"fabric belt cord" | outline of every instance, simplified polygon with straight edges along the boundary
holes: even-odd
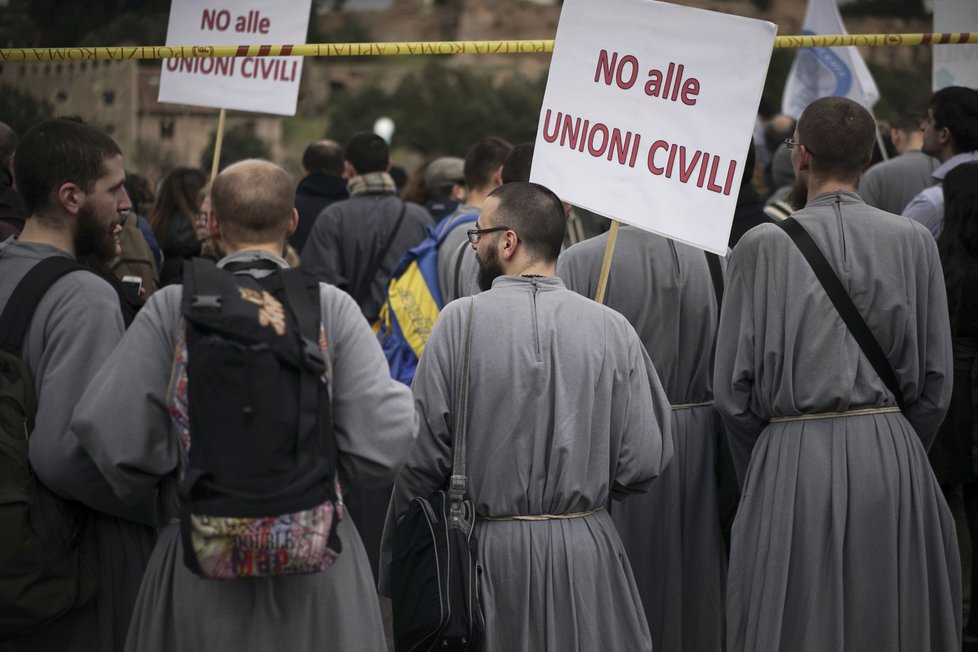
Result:
[[[828,419],[892,413],[901,413],[901,408],[894,406],[871,408],[859,409],[841,412],[833,412],[806,414],[789,416],[775,417],[770,419],[769,423],[781,423],[797,421]]]
[[[695,408],[713,406],[715,402],[712,400],[695,403],[680,404],[672,405],[671,408],[674,411],[686,410]]]
[[[586,511],[561,514],[523,515],[515,515],[491,517],[487,516],[479,516],[480,520],[491,521],[539,521],[562,520],[583,518],[594,514],[604,508],[597,508],[592,510]]]

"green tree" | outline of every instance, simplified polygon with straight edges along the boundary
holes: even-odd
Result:
[[[269,158],[270,153],[267,145],[255,134],[253,125],[239,124],[226,130],[222,143],[219,165],[219,171],[234,163],[247,158]],[[201,168],[210,171],[212,164],[216,138],[216,130],[210,134],[209,142],[201,154]]]
[[[53,113],[53,107],[45,101],[36,99],[32,96],[8,84],[0,84],[0,120],[10,126],[18,135],[22,135],[25,131],[38,122],[51,117]]]
[[[386,115],[395,120],[396,128],[392,145],[411,149],[426,155],[450,153],[463,154],[473,142],[485,136],[496,135],[515,143],[532,139],[536,130],[545,84],[545,76],[531,80],[519,75],[514,75],[501,82],[493,82],[492,72],[473,68],[460,68],[438,63],[433,63],[405,77],[392,93],[387,93],[374,83],[355,91],[341,91],[330,99],[330,137],[342,142],[354,133],[371,129],[376,118]]]

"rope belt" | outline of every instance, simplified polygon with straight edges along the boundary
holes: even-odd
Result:
[[[558,520],[582,518],[593,514],[604,508],[600,507],[592,510],[580,512],[553,515],[549,514],[537,515],[516,515],[493,517],[477,517],[481,520],[490,521],[541,521]]]
[[[714,405],[714,401],[712,400],[696,403],[681,404],[673,405],[672,408],[673,411],[684,410],[701,407],[705,407]]]
[[[841,412],[833,412],[809,414],[790,416],[774,417],[770,419],[770,423],[780,423],[797,421],[827,419],[868,415],[892,413],[898,413],[901,411],[899,407],[893,406],[887,407],[859,409]]]

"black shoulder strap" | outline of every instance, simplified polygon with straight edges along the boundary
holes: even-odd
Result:
[[[301,268],[283,269],[279,275],[286,298],[286,302],[294,317],[299,329],[307,368],[316,369],[319,374],[325,374],[326,367],[319,344],[319,337],[321,322],[318,285],[313,299],[306,287],[306,276]],[[310,373],[302,374],[300,389],[300,432],[313,432],[312,427],[316,423],[319,437],[325,448],[327,459],[336,469],[337,459],[337,448],[332,426],[332,413],[329,398],[319,395],[326,390]]]
[[[832,269],[817,245],[805,229],[793,218],[788,218],[776,224],[789,235],[808,262],[826,293],[876,372],[893,395],[901,411],[905,411],[904,399],[894,372],[882,348],[849,296],[841,281]]]
[[[406,213],[407,203],[401,200],[401,209],[392,231],[385,244],[373,261],[366,274],[362,277],[361,282],[352,296],[359,306],[365,299],[365,295],[369,290],[375,277],[391,247],[400,229]]]
[[[704,251],[712,280],[718,308],[722,305],[723,290],[724,288],[723,275],[719,256],[711,252]]]
[[[59,278],[73,271],[89,269],[73,260],[62,256],[51,256],[41,260],[31,268],[15,288],[0,317],[0,349],[20,357],[25,336],[38,304],[47,291]]]

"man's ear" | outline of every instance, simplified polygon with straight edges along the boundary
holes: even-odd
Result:
[[[83,204],[85,199],[85,193],[77,184],[70,182],[66,182],[60,186],[57,192],[59,202],[63,210],[72,215],[76,215],[78,211]]]
[[[213,210],[209,210],[207,217],[207,232],[209,237],[215,240],[221,240],[221,229],[220,224]]]
[[[510,261],[515,257],[519,242],[518,237],[514,232],[510,230],[503,233],[500,239],[500,250],[499,255],[502,260],[506,261]]]
[[[297,228],[298,224],[299,217],[297,209],[293,208],[287,232],[287,236],[290,237],[294,234]]]
[[[493,189],[502,185],[503,185],[502,176],[502,170],[503,166],[501,165],[493,172],[492,181],[492,185]]]
[[[352,164],[348,161],[344,161],[344,165],[343,178],[348,180],[358,176],[356,171]]]

